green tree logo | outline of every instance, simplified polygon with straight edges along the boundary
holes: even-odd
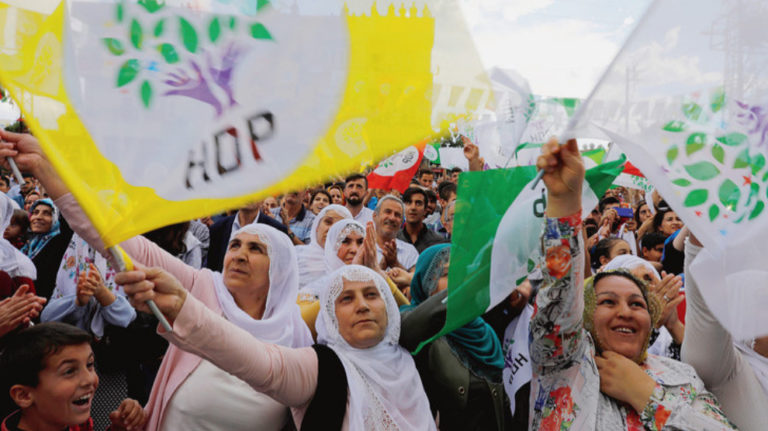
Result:
[[[677,143],[669,146],[666,152],[666,162],[672,172],[681,172],[682,176],[673,180],[673,184],[686,189],[683,206],[695,209],[696,215],[715,221],[720,218],[733,218],[733,223],[738,223],[758,217],[764,211],[768,179],[765,156],[756,149],[767,146],[764,108],[736,101],[732,106],[740,111],[736,117],[736,122],[745,125],[749,122],[758,124],[748,127],[749,135],[737,132],[717,132],[727,130],[727,125],[719,122],[720,114],[726,104],[726,95],[721,88],[710,94],[709,103],[702,105],[694,101],[681,105],[685,120],[670,121],[663,126],[663,130],[678,136]],[[742,185],[723,175],[722,171],[740,169],[744,171]]]
[[[219,117],[226,109],[238,104],[232,89],[232,79],[234,70],[246,49],[242,44],[238,44],[235,37],[225,38],[227,32],[235,36],[245,31],[251,38],[262,41],[272,41],[273,37],[266,27],[259,21],[243,23],[242,17],[215,15],[211,16],[199,28],[182,16],[166,13],[165,0],[138,0],[140,15],[129,16],[125,1],[118,2],[115,7],[114,19],[124,32],[125,39],[102,38],[103,46],[113,55],[123,59],[115,75],[115,87],[135,86],[144,108],[150,108],[157,94],[164,96],[178,96],[191,98],[210,105]],[[146,75],[146,71],[158,71],[162,69],[169,70],[160,84]],[[255,7],[257,14],[269,5],[269,0],[257,0]],[[218,87],[227,97],[222,101],[213,87]],[[173,37],[178,43],[168,42]]]

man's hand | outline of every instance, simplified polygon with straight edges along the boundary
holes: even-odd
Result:
[[[123,286],[125,292],[128,296],[133,307],[140,311],[152,313],[145,301],[153,300],[161,311],[171,323],[176,319],[187,297],[187,292],[175,277],[161,268],[150,268],[138,267],[137,270],[118,273],[115,277],[115,282]]]
[[[135,400],[127,398],[123,400],[117,410],[113,411],[108,415],[112,425],[111,430],[116,431],[124,431],[138,430],[142,429],[146,422],[148,417],[141,405]]]
[[[382,269],[386,270],[388,268],[402,267],[399,262],[397,256],[397,248],[395,238],[384,242],[381,248],[384,258],[382,264]]]
[[[656,383],[649,375],[644,372],[640,366],[633,361],[615,352],[607,351],[599,356],[594,356],[600,377],[600,388],[601,392],[617,400],[630,404],[638,413],[642,412],[653,393]]]

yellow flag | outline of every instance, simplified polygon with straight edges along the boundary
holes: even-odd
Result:
[[[266,196],[314,184],[377,160],[439,131],[452,119],[493,104],[489,83],[455,2],[435,0],[409,8],[358,1],[347,4],[324,1],[272,2],[265,0],[117,0],[96,2],[85,0],[0,0],[0,81],[18,103],[57,171],[77,198],[108,246],[153,228],[238,207]]]

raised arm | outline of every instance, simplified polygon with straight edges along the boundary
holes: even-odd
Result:
[[[543,178],[548,190],[545,229],[542,235],[542,268],[544,280],[536,299],[536,305],[530,328],[532,339],[530,350],[534,368],[540,374],[560,371],[573,363],[573,359],[581,355],[586,347],[582,329],[583,299],[583,246],[581,238],[581,192],[584,175],[584,168],[575,139],[560,147],[556,140],[550,140],[544,147],[536,166],[545,171]]]
[[[103,242],[83,211],[55,170],[43,152],[36,138],[29,134],[18,134],[0,130],[0,159],[4,162],[6,157],[13,157],[21,170],[31,172],[39,180],[62,213],[72,229],[101,254],[108,257]],[[137,262],[147,266],[157,266],[166,269],[182,282],[183,286],[191,286],[194,278],[198,271],[188,266],[150,241],[139,236],[120,243],[124,250]]]
[[[707,281],[697,279],[691,275],[690,265],[702,249],[701,245],[692,234],[685,243],[686,303],[686,317],[685,334],[681,352],[682,360],[692,366],[707,388],[718,397],[723,410],[731,420],[742,429],[764,429],[768,419],[768,412],[764,409],[755,409],[755,406],[768,404],[768,398],[745,357],[734,345],[732,336],[720,323],[708,307],[699,288],[699,284]]]
[[[187,293],[169,273],[155,268],[116,274],[115,281],[123,286],[133,305],[141,311],[147,311],[146,300],[152,299],[173,325],[173,334],[159,332],[172,343],[182,349],[197,355],[246,382],[257,391],[264,393],[281,403],[291,407],[299,407],[308,403],[314,395],[317,386],[318,362],[314,349],[310,347],[297,349],[280,346],[259,341],[250,334],[210,310],[203,304]]]
[[[701,250],[702,246],[693,244],[694,238],[689,238],[685,244],[686,302],[686,321],[685,334],[681,353],[683,361],[693,366],[707,387],[715,388],[732,378],[732,374],[737,372],[737,353],[730,334],[720,323],[709,309],[699,289],[697,281],[691,274],[690,265]]]

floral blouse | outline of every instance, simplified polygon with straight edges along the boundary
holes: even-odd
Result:
[[[582,327],[583,303],[583,247],[580,234],[581,222],[579,214],[559,219],[547,219],[542,239],[542,248],[544,281],[536,299],[534,314],[530,326],[531,339],[530,350],[533,367],[531,410],[531,430],[546,430],[730,430],[735,428],[723,414],[715,397],[707,391],[691,366],[668,358],[650,355],[641,368],[656,381],[655,390],[644,410],[639,414],[629,405],[600,393],[600,378],[594,358],[595,346],[590,334]]]

